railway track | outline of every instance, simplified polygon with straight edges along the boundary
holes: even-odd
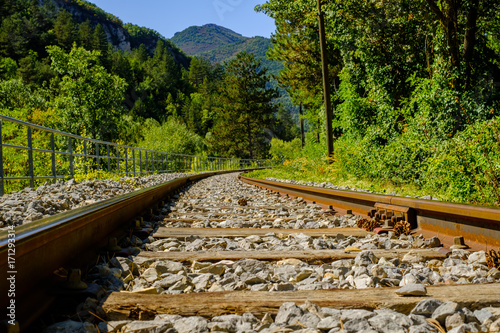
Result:
[[[16,319],[24,330],[100,332],[320,332],[431,332],[439,330],[453,332],[500,330],[500,273],[485,252],[498,244],[500,213],[496,210],[390,197],[302,187],[244,178],[247,185],[238,180],[235,174],[210,176],[192,176],[150,189],[123,196],[21,228],[16,233]],[[384,218],[387,229],[400,217],[409,221],[415,229],[411,235],[396,236],[382,227],[379,234],[357,228],[358,221],[368,214]],[[445,250],[441,244],[465,233],[465,244],[473,247],[482,246],[483,251],[471,253],[465,249]],[[7,258],[8,240],[0,246],[2,273],[9,271]],[[2,279],[2,291],[11,287]],[[43,319],[34,320],[44,310]],[[85,286],[77,279],[81,273]],[[402,285],[411,290],[400,290]]]

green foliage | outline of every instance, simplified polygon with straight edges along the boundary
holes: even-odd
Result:
[[[285,159],[290,160],[298,158],[301,154],[301,150],[302,148],[301,144],[301,140],[297,138],[291,141],[287,142],[279,139],[273,138],[270,143],[271,147],[269,153],[272,159],[281,162]]]
[[[277,95],[276,90],[267,88],[268,79],[266,69],[262,69],[259,61],[253,56],[247,53],[239,53],[236,58],[227,64],[226,73],[222,87],[221,98],[221,106],[217,110],[216,126],[212,132],[213,136],[209,141],[212,150],[222,156],[236,156],[242,158],[263,158],[266,153],[263,128],[270,123],[271,117],[275,110],[271,102]]]
[[[60,114],[62,126],[67,132],[79,135],[89,134],[95,139],[107,140],[111,138],[116,127],[116,123],[119,113],[118,107],[123,99],[126,86],[125,80],[115,75],[109,74],[99,63],[99,52],[95,51],[90,52],[82,48],[77,48],[75,44],[69,55],[57,46],[49,47],[48,51],[51,57],[53,70],[60,75],[59,89],[60,93],[55,100],[55,104]]]
[[[142,131],[143,140],[138,143],[138,147],[148,149],[175,153],[193,155],[200,154],[203,150],[203,142],[202,138],[190,131],[188,129],[183,123],[176,119],[171,117],[164,123],[160,125],[159,123],[152,119],[148,119],[144,124],[144,128]]]
[[[0,58],[0,78],[3,80],[8,80],[13,79],[16,77],[16,73],[18,68],[17,64],[13,59],[9,58],[2,58],[4,57]]]
[[[497,202],[496,154],[487,153],[495,149],[495,127],[489,122],[495,116],[499,106],[499,95],[500,65],[498,61],[500,22],[498,18],[500,3],[493,1],[366,1],[348,0],[322,2],[325,14],[330,82],[334,109],[335,149],[334,162],[336,179],[358,178],[380,183],[410,186],[453,201],[472,201],[492,203]],[[279,83],[289,91],[295,103],[304,105],[311,129],[319,134],[322,142],[324,118],[322,104],[321,68],[318,37],[317,2],[313,0],[270,0],[256,9],[276,19],[277,32],[272,39],[273,47],[268,54],[271,59],[283,61],[285,66],[278,78]],[[322,145],[309,138],[302,155],[316,160]],[[300,168],[294,167],[292,161],[291,172],[296,173]]]
[[[203,52],[210,51],[229,44],[237,44],[245,41],[247,38],[228,29],[212,24],[208,24],[203,26],[193,26],[175,34],[171,41],[189,55],[197,55]]]

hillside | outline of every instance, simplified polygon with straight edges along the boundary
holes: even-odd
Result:
[[[271,45],[270,39],[262,37],[252,37],[254,38],[245,37],[229,29],[213,24],[209,24],[202,26],[193,26],[175,34],[171,41],[186,53],[193,56],[200,56],[209,60],[213,63],[222,63],[234,57],[240,52],[245,51],[253,55],[264,63],[262,64],[269,69],[271,73],[277,74],[282,67],[279,62],[269,61],[266,57],[266,53]]]
[[[193,26],[175,34],[171,41],[189,55],[197,55],[201,53],[211,51],[227,45],[238,44],[246,41],[248,38],[242,36],[229,29],[212,24],[208,24],[203,26]]]
[[[116,48],[126,52],[136,49],[143,43],[150,55],[152,55],[156,47],[157,43],[161,40],[168,48],[177,63],[186,68],[189,66],[189,59],[181,50],[160,34],[154,30],[128,23],[124,24],[120,19],[113,15],[104,11],[90,2],[82,0],[44,0],[39,3],[44,4],[44,8],[50,8],[46,15],[55,17],[60,10],[65,10],[70,13],[75,21],[80,24],[87,21],[94,27],[100,24],[106,34],[107,40],[110,43]]]

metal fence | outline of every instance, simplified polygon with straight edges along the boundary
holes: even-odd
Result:
[[[224,170],[235,170],[252,167],[269,167],[272,162],[265,160],[236,159],[186,155],[155,151],[110,143],[74,135],[0,115],[0,195],[29,186],[33,188],[38,184],[42,182],[73,178],[75,174],[93,176],[97,177],[101,174],[108,174],[126,176],[140,176],[158,173],[181,172],[194,172]]]

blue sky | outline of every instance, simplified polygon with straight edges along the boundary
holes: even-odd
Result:
[[[148,0],[88,0],[107,12],[119,17],[125,23],[131,23],[156,30],[166,38],[171,38],[176,33],[194,25],[200,26],[206,24],[213,23],[230,29],[247,37],[261,36],[268,37],[275,31],[274,21],[265,15],[254,11],[256,5],[264,3],[265,0]]]

